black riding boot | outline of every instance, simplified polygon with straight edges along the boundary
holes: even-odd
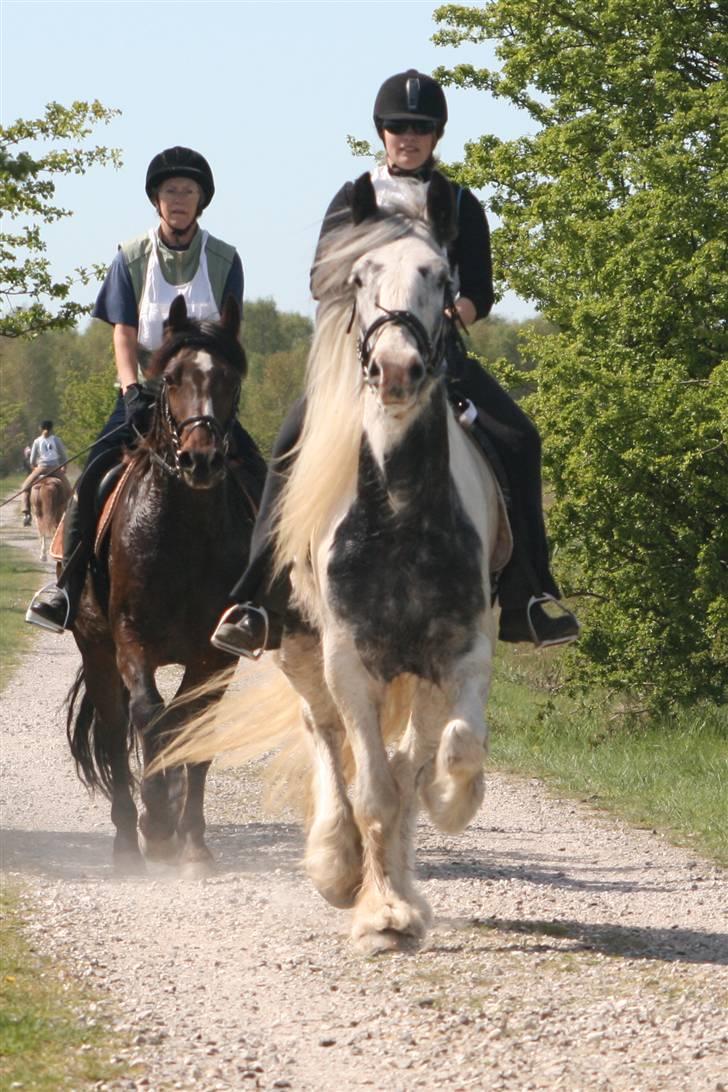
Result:
[[[233,655],[257,658],[264,651],[280,647],[284,619],[290,595],[290,581],[286,573],[272,579],[274,546],[274,518],[279,498],[286,480],[286,472],[290,462],[289,453],[299,438],[305,413],[305,402],[301,398],[288,413],[275,442],[251,542],[248,566],[230,593],[232,604],[224,613],[211,638],[214,646]]]
[[[509,513],[514,542],[513,556],[500,577],[498,595],[501,608],[499,639],[508,642],[531,642],[539,647],[570,642],[578,636],[580,627],[576,617],[560,603],[560,591],[550,570],[549,554],[542,507],[541,440],[535,425],[497,381],[473,360],[461,353],[452,365],[450,353],[459,353],[459,346],[450,346],[448,358],[448,386],[451,394],[470,400],[478,409],[478,426],[484,429],[488,443],[505,472],[510,495]]]

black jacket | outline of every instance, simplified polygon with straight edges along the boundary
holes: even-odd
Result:
[[[479,319],[487,316],[493,306],[494,296],[489,227],[481,204],[469,189],[451,183],[455,194],[458,212],[458,234],[448,251],[451,268],[459,274],[459,294],[470,299],[474,305]],[[329,205],[324,218],[317,247],[317,254],[322,238],[334,227],[341,225],[343,215],[351,210],[354,182],[347,182],[336,194]]]

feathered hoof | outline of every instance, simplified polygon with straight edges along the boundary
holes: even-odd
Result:
[[[422,938],[392,930],[382,930],[384,931],[366,933],[354,940],[356,950],[363,956],[370,957],[396,952],[403,953],[412,953],[417,951],[422,943]]]
[[[478,811],[484,796],[484,776],[483,767],[485,756],[485,747],[465,722],[453,721],[447,728],[443,735],[436,759],[423,769],[419,784],[421,798],[435,826],[444,833],[457,833],[463,830]]]
[[[352,939],[357,950],[367,955],[390,951],[414,951],[419,947],[425,936],[431,920],[431,912],[426,900],[415,894],[411,902],[393,895],[385,897],[375,895],[361,897],[355,910],[352,928]]]
[[[354,905],[362,885],[362,857],[361,840],[355,825],[352,823],[337,829],[339,837],[333,838],[329,830],[324,837],[316,826],[309,834],[304,862],[305,871],[322,897],[333,906],[340,909],[349,909]]]
[[[360,875],[354,880],[347,882],[338,881],[333,884],[317,880],[306,868],[307,872],[319,894],[333,907],[339,909],[350,909],[354,906],[361,882]]]

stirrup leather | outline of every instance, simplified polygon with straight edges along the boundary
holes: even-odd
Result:
[[[581,628],[576,615],[550,593],[544,593],[538,596],[532,595],[528,602],[526,616],[533,643],[538,648],[542,648],[571,643],[577,639]],[[570,617],[576,625],[576,633],[555,639],[540,640],[536,632],[532,619],[532,611],[533,607],[547,602],[553,604],[565,615]]]
[[[242,656],[257,661],[264,653],[269,638],[269,620],[268,613],[264,607],[256,607],[250,604],[234,604],[225,611],[210,639],[211,644],[218,649],[238,657]],[[235,619],[230,623],[231,617],[243,609],[254,611],[262,616],[265,628],[263,640],[261,647],[254,651],[245,650],[228,643],[219,632],[223,625],[228,624],[236,625]]]
[[[55,633],[63,633],[68,625],[71,607],[69,595],[65,588],[57,586],[55,582],[49,582],[35,593],[29,605],[25,615],[25,621]],[[34,613],[34,609],[40,597],[51,588],[58,590],[64,595],[66,603],[66,614],[63,625],[59,625]]]

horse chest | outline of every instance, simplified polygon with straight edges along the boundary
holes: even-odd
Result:
[[[428,503],[426,490],[421,490],[417,501],[395,513],[385,496],[360,495],[336,531],[327,569],[335,612],[352,629],[358,651],[369,671],[387,681],[406,671],[435,681],[446,672],[454,657],[461,655],[471,644],[484,603],[482,587],[480,540],[451,485],[446,504],[441,496]]]

